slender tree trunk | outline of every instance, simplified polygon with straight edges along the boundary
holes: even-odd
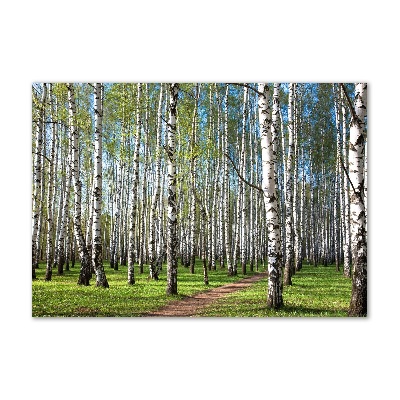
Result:
[[[143,266],[145,257],[146,245],[145,235],[146,231],[146,225],[147,203],[147,178],[149,159],[149,109],[149,100],[148,85],[146,82],[145,87],[146,102],[145,123],[145,137],[144,150],[145,156],[143,172],[142,191],[142,198],[141,221],[140,241],[139,262],[139,273],[143,274]]]
[[[96,286],[106,288],[110,287],[109,286],[103,266],[102,253],[101,217],[102,205],[102,119],[103,115],[102,102],[102,96],[103,92],[101,83],[94,83],[94,109],[95,127],[94,150],[94,162],[93,185],[93,215],[92,236],[93,240],[92,257],[92,263],[94,271],[96,275]]]
[[[349,183],[347,177],[343,173],[342,184],[342,208],[343,230],[343,241],[344,263],[343,272],[346,277],[351,278],[351,273],[350,261],[351,255],[350,221],[349,204],[350,203],[349,196]],[[347,135],[346,112],[346,106],[345,108],[343,89],[341,88],[342,122],[342,154],[343,164],[348,170],[348,154]]]
[[[341,160],[342,148],[342,130],[340,126],[341,121],[340,114],[340,91],[336,90],[335,86],[333,83],[334,97],[335,119],[337,137],[336,144],[337,148],[336,159],[335,187],[334,194],[334,221],[335,227],[334,234],[335,254],[335,258],[336,270],[340,272],[340,224],[341,220],[340,215],[340,208],[342,176]]]
[[[292,277],[294,268],[293,235],[293,217],[292,213],[293,203],[293,175],[294,153],[294,140],[293,117],[293,107],[294,83],[289,83],[289,97],[288,116],[289,144],[287,164],[287,175],[286,198],[285,204],[286,212],[286,258],[284,276],[284,285],[292,285],[291,277]]]
[[[223,194],[224,204],[224,227],[225,249],[227,263],[228,275],[233,275],[232,255],[231,250],[231,226],[229,218],[229,177],[228,162],[226,154],[228,153],[228,103],[229,85],[226,85],[225,99],[224,104],[225,104],[224,113],[224,154],[223,158],[224,166],[224,190]]]
[[[51,120],[52,140],[50,160],[49,171],[48,183],[47,204],[47,251],[46,258],[47,262],[45,278],[46,281],[51,281],[52,276],[53,256],[53,229],[54,225],[53,220],[53,200],[54,182],[56,171],[55,157],[56,147],[57,130],[56,117],[56,111],[54,108],[54,103],[52,93],[52,86],[50,83],[49,90],[49,94],[51,106]]]
[[[166,293],[169,295],[173,295],[178,293],[177,288],[177,256],[176,252],[177,246],[177,240],[176,197],[176,164],[175,159],[176,155],[175,144],[177,105],[179,84],[173,82],[170,86],[170,112],[168,128],[168,142],[167,146],[168,168],[168,213],[167,218],[168,222],[167,249],[167,284]]]
[[[195,260],[195,232],[196,226],[195,222],[196,218],[196,203],[195,199],[196,193],[196,169],[197,165],[196,161],[197,155],[195,154],[196,140],[196,127],[197,111],[199,96],[200,95],[199,84],[196,84],[196,95],[195,106],[192,119],[192,123],[190,143],[190,152],[191,156],[190,163],[190,178],[191,182],[190,199],[190,242],[190,247],[189,245],[190,252],[189,256],[190,260],[190,271],[193,275],[194,272]]]
[[[38,249],[37,238],[40,209],[40,203],[42,171],[42,152],[44,132],[45,105],[47,93],[47,86],[44,82],[43,86],[42,95],[39,111],[36,135],[36,142],[34,160],[34,174],[33,179],[34,183],[33,200],[32,236],[32,279],[36,279],[36,275],[35,268],[37,267],[38,259]]]
[[[58,246],[60,234],[61,224],[62,219],[63,215],[64,195],[66,187],[66,172],[64,166],[64,162],[62,162],[61,165],[61,173],[62,177],[61,184],[58,206],[57,224],[55,225],[57,226],[56,231],[54,257],[53,264],[53,268],[57,268],[58,264]],[[58,142],[60,143],[60,139]]]
[[[69,118],[70,141],[71,147],[71,165],[72,177],[74,188],[74,232],[80,256],[81,263],[80,276],[79,274],[78,284],[88,286],[91,273],[91,267],[89,255],[86,245],[85,239],[83,235],[81,223],[81,197],[82,183],[80,179],[79,172],[78,141],[78,133],[75,120],[76,112],[74,89],[73,83],[67,84],[68,90]]]
[[[241,244],[240,248],[241,252],[241,258],[242,274],[245,275],[247,274],[246,265],[246,256],[247,258],[246,249],[246,228],[248,223],[246,213],[246,185],[242,184],[241,197],[242,197],[241,202]],[[247,108],[248,98],[248,90],[245,86],[244,91],[243,107],[242,124],[242,131],[241,166],[242,168],[241,173],[244,178],[246,178],[247,165],[246,148],[246,136],[247,116],[248,112]]]
[[[352,118],[350,128],[349,165],[349,176],[352,187],[350,199],[351,246],[352,244],[353,267],[352,294],[348,316],[367,316],[367,251],[366,226],[364,196],[364,163],[365,141],[365,123],[364,119],[366,115],[367,105],[367,83],[356,83],[355,90],[355,99],[354,103],[355,113]]]
[[[141,83],[138,83],[137,86],[138,91],[137,98],[137,113],[136,122],[137,126],[136,131],[136,136],[135,149],[133,163],[134,169],[133,173],[132,192],[132,197],[130,215],[129,242],[128,274],[128,284],[132,286],[135,282],[134,273],[134,265],[136,257],[135,250],[135,235],[136,225],[138,192],[139,176],[139,155],[141,135],[141,112],[140,108],[141,92]]]
[[[281,220],[280,218],[281,223],[282,253],[282,261],[284,265],[286,261],[286,228],[285,224],[286,218],[286,207],[285,203],[287,190],[286,191],[287,183],[287,169],[286,140],[285,135],[283,118],[281,110],[279,106],[279,117],[281,129],[280,128],[281,134],[281,141],[282,163],[282,187],[280,199],[281,199]]]
[[[89,254],[89,258],[92,259],[92,243],[93,239],[92,234],[93,219],[94,207],[94,197],[93,193],[94,187],[93,188],[94,182],[93,176],[92,178],[92,183],[90,192],[88,192],[90,196],[89,198],[90,200],[88,213],[88,217],[86,231],[85,240],[87,249]],[[93,265],[91,265],[91,272],[94,272],[93,267]]]
[[[161,189],[160,185],[161,165],[161,143],[162,121],[163,93],[163,84],[161,84],[157,119],[156,165],[156,175],[154,185],[155,186],[152,201],[150,212],[149,246],[148,244],[149,250],[150,261],[149,266],[149,274],[150,278],[158,280],[158,274],[156,274],[156,264],[157,256],[155,243],[156,239],[156,235],[157,217],[156,219],[157,206],[159,202],[160,193]]]
[[[116,183],[117,185],[115,197],[115,209],[116,209],[114,217],[114,230],[111,251],[111,264],[114,270],[118,270],[118,260],[120,232],[120,225],[121,207],[122,205],[121,198],[123,182],[124,164],[121,159],[118,169],[117,167],[118,178]],[[122,151],[120,151],[120,160],[122,157]]]
[[[273,121],[271,121],[271,111],[269,103],[269,89],[267,84],[258,83],[259,100],[258,105],[261,140],[263,171],[263,180],[262,184],[266,214],[266,221],[268,232],[268,290],[267,307],[277,309],[283,305],[282,288],[281,280],[282,274],[279,221],[277,213],[277,194],[275,184],[275,171],[276,153],[274,152],[271,131],[271,122],[276,130],[277,130],[276,124],[277,120],[279,92],[279,85],[274,85],[273,117]]]
[[[241,180],[238,180],[237,187],[238,187],[237,192],[236,205],[235,234],[233,246],[233,269],[232,274],[237,276],[237,262],[238,254],[240,251],[240,233],[241,223],[240,225],[241,212],[242,188],[243,184]],[[239,134],[237,140],[237,149],[239,153]],[[239,160],[239,169],[241,169],[241,163]]]
[[[70,228],[70,219],[69,212],[66,217],[66,225],[65,244],[65,270],[69,272],[69,263],[71,251],[70,250],[70,244],[73,239],[73,232]]]
[[[61,218],[59,238],[57,243],[58,247],[57,254],[58,255],[57,262],[57,275],[63,275],[63,270],[66,257],[65,248],[65,238],[67,229],[69,208],[70,196],[70,190],[72,178],[71,163],[71,146],[70,144],[67,151],[68,153],[67,159],[66,174],[66,182],[62,209],[63,209]],[[68,140],[71,141],[71,139]]]

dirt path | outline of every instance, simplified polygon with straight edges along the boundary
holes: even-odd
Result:
[[[174,301],[155,311],[141,315],[147,317],[190,317],[194,316],[203,308],[219,298],[236,291],[245,289],[250,286],[255,282],[267,277],[267,272],[262,272],[235,282],[203,292],[198,293],[180,300]]]

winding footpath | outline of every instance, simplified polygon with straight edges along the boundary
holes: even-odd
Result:
[[[236,282],[232,283],[192,295],[180,300],[173,301],[157,310],[141,315],[144,317],[195,317],[202,309],[216,300],[230,293],[245,289],[249,287],[256,282],[267,277],[267,271],[261,272],[249,277],[244,278]]]

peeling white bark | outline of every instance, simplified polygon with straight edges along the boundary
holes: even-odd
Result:
[[[266,213],[266,222],[268,233],[268,272],[269,276],[268,285],[268,296],[267,305],[271,308],[280,308],[283,304],[281,277],[282,277],[281,250],[280,229],[277,211],[277,193],[275,183],[275,170],[276,154],[274,151],[271,130],[271,124],[274,124],[274,131],[276,131],[277,115],[279,92],[279,85],[274,85],[273,120],[271,120],[271,109],[269,103],[269,89],[267,84],[258,83],[258,91],[264,95],[259,95],[258,105],[261,140],[262,160],[262,168],[263,172],[262,187],[264,194],[264,201]]]

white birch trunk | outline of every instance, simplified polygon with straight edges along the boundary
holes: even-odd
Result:
[[[190,260],[190,271],[193,275],[194,271],[195,261],[195,231],[196,227],[195,223],[196,211],[196,202],[195,198],[196,194],[196,169],[197,167],[195,150],[196,142],[196,128],[197,110],[200,91],[199,90],[199,86],[200,85],[196,84],[196,95],[195,106],[193,114],[192,121],[190,145],[190,153],[191,157],[190,174],[191,187],[190,194],[190,214],[189,218],[190,222],[190,247],[189,245],[190,252],[189,256]]]
[[[246,185],[242,184],[241,195],[242,199],[241,200],[241,244],[240,248],[241,252],[241,258],[242,274],[244,275],[247,273],[246,268],[246,228],[247,224],[246,211]],[[241,173],[244,178],[246,178],[246,170],[247,172],[246,164],[247,160],[246,153],[246,132],[247,114],[248,92],[248,88],[245,86],[244,91],[243,107],[242,124],[242,131],[241,166]]]
[[[235,224],[235,236],[233,246],[233,275],[237,275],[237,262],[238,254],[240,250],[240,232],[241,226],[240,222],[241,216],[242,184],[242,180],[238,179],[238,184],[236,203],[236,219],[234,220]],[[239,152],[239,133],[238,131],[237,140],[237,152]],[[238,169],[241,170],[241,163],[239,160],[239,165]],[[241,156],[240,159],[241,161]]]
[[[340,222],[341,224],[340,211],[341,187],[342,182],[341,178],[343,173],[341,166],[341,162],[342,144],[342,130],[340,126],[341,121],[340,114],[340,91],[336,90],[334,83],[333,85],[334,97],[335,119],[337,137],[336,144],[337,149],[336,156],[335,186],[334,193],[334,236],[335,258],[336,270],[339,271],[340,269]]]
[[[212,256],[212,232],[213,228],[212,209],[212,202],[213,194],[215,190],[213,185],[211,184],[213,177],[213,162],[208,163],[207,173],[206,194],[205,199],[207,206],[208,221],[207,240],[207,257],[208,269],[211,270]],[[207,145],[208,151],[207,150],[208,157],[211,161],[211,151],[212,135],[214,132],[213,105],[213,92],[212,88],[215,87],[215,91],[217,91],[217,86],[210,84],[209,87],[209,128],[207,141]]]
[[[218,253],[219,257],[220,269],[225,269],[224,243],[224,238],[223,215],[224,212],[223,209],[224,204],[223,199],[224,188],[223,169],[223,160],[222,155],[219,159],[219,163],[218,178],[219,188],[218,209],[218,218],[217,222],[218,234]],[[218,138],[219,144],[219,154],[223,155],[223,145],[224,147],[222,131],[223,130],[221,126],[220,133]],[[222,122],[222,102],[221,104],[221,124]]]
[[[157,222],[156,218],[157,206],[159,202],[161,187],[160,179],[161,175],[161,143],[162,121],[163,93],[163,83],[160,86],[160,92],[158,109],[157,120],[156,147],[156,173],[154,185],[155,185],[150,212],[149,244],[148,243],[149,251],[149,275],[151,279],[158,279],[158,275],[156,273],[156,262],[157,256],[155,244],[156,240],[156,230]]]
[[[86,227],[86,231],[85,240],[89,255],[89,258],[92,259],[92,243],[93,239],[92,234],[93,216],[94,210],[93,211],[94,205],[94,198],[93,194],[94,186],[94,180],[92,176],[92,180],[91,189],[89,193],[90,197],[90,201],[89,206],[87,223]]]
[[[96,277],[96,286],[101,287],[108,288],[109,286],[103,266],[102,253],[101,215],[102,213],[102,134],[102,121],[103,115],[102,100],[103,92],[101,83],[94,83],[94,112],[95,126],[94,149],[94,161],[93,184],[93,189],[92,193],[93,199],[92,206],[93,214],[93,223],[91,227],[93,244],[92,251],[92,264]]]
[[[48,184],[47,201],[47,251],[46,258],[47,262],[45,278],[46,281],[50,281],[52,277],[53,255],[53,232],[54,228],[53,217],[53,201],[54,183],[56,171],[55,153],[56,153],[57,124],[56,117],[56,110],[54,104],[52,89],[52,83],[49,86],[49,95],[51,107],[51,122],[52,140],[49,170]]]
[[[226,85],[225,98],[224,105],[225,103],[224,114],[224,154],[223,158],[224,166],[224,190],[223,194],[224,204],[224,229],[225,247],[226,259],[227,263],[228,275],[233,275],[232,255],[231,250],[231,225],[229,219],[229,179],[228,160],[226,155],[228,152],[228,103],[229,85]]]
[[[285,203],[286,199],[287,174],[287,169],[286,140],[285,135],[283,118],[281,109],[279,106],[279,114],[281,138],[282,163],[282,186],[280,202],[281,202],[281,232],[282,244],[281,242],[282,248],[282,262],[285,263],[286,257],[286,228],[285,224],[286,218],[286,207]]]
[[[352,294],[349,311],[349,316],[367,316],[367,251],[366,226],[364,196],[364,166],[365,144],[365,119],[367,107],[367,83],[355,83],[355,99],[354,103],[355,113],[352,118],[350,128],[349,159],[349,177],[352,187],[350,199],[351,248],[352,246],[353,267],[354,271],[352,285]]]
[[[168,191],[168,208],[167,219],[168,223],[167,248],[167,286],[166,291],[167,295],[173,295],[178,293],[177,288],[177,256],[176,252],[177,246],[177,239],[176,230],[177,224],[176,201],[176,164],[175,160],[176,154],[176,137],[176,125],[177,105],[179,84],[173,82],[170,86],[170,111],[168,129],[168,136],[167,151],[168,161],[167,165]]]
[[[294,244],[294,266],[293,273],[301,269],[301,253],[300,248],[301,242],[299,218],[299,192],[298,187],[299,165],[299,119],[299,109],[297,97],[297,91],[295,91],[294,112],[294,168],[293,191],[293,222]]]
[[[134,264],[136,259],[135,248],[135,234],[136,228],[137,206],[138,195],[139,173],[139,155],[141,135],[141,112],[140,108],[141,98],[141,83],[137,83],[137,98],[136,121],[136,137],[133,161],[133,171],[132,192],[132,196],[130,214],[129,239],[128,262],[128,284],[132,286],[135,282],[134,273]]]
[[[53,268],[56,268],[58,264],[58,245],[60,234],[61,224],[63,212],[64,198],[64,194],[66,186],[66,173],[64,166],[64,162],[62,162],[61,165],[61,169],[62,179],[60,183],[60,191],[58,205],[57,226],[56,230],[54,257]],[[60,139],[59,142],[60,144]]]
[[[63,201],[59,236],[57,244],[58,247],[57,252],[57,263],[58,275],[62,275],[65,261],[65,242],[66,228],[68,220],[69,205],[70,199],[70,190],[72,181],[71,160],[71,144],[69,144],[68,149],[67,163],[66,170],[66,181]],[[69,142],[71,142],[71,138],[69,138]]]
[[[349,183],[347,178],[343,172],[342,181],[342,199],[341,203],[342,207],[343,231],[343,247],[344,263],[343,272],[346,277],[351,277],[351,265],[350,267],[351,250],[350,241],[351,243],[350,232],[350,226],[349,203]],[[348,154],[347,135],[346,112],[346,107],[345,107],[343,90],[341,87],[341,96],[342,118],[342,157],[345,168],[348,168]]]
[[[286,220],[285,224],[286,238],[285,242],[286,250],[286,255],[284,277],[284,285],[292,285],[291,278],[293,274],[294,268],[293,234],[293,217],[292,213],[293,203],[293,175],[294,153],[294,138],[293,115],[293,106],[294,84],[290,82],[289,87],[288,123],[289,138],[287,164],[287,168],[286,173],[287,177],[286,194],[285,206],[286,212]]]
[[[275,185],[275,170],[276,154],[274,151],[271,130],[271,109],[269,103],[269,89],[267,84],[259,83],[258,86],[259,98],[258,102],[259,118],[261,141],[263,174],[262,185],[266,215],[266,221],[268,233],[268,290],[267,307],[277,309],[283,305],[282,288],[281,280],[282,276],[282,271],[279,221],[277,211],[277,193]],[[276,124],[278,107],[279,86],[274,84],[273,123]],[[274,130],[277,129],[275,124]]]
[[[90,260],[88,251],[86,245],[85,239],[83,235],[81,223],[81,193],[82,183],[80,179],[79,170],[78,143],[78,132],[75,121],[76,115],[75,97],[73,83],[67,83],[68,91],[69,116],[68,121],[70,134],[71,154],[71,170],[74,189],[74,233],[80,256],[81,266],[78,284],[88,286],[91,275]]]
[[[147,179],[149,159],[149,100],[148,85],[146,82],[145,87],[146,104],[145,119],[145,125],[144,129],[145,133],[144,149],[145,157],[143,170],[142,193],[142,199],[141,222],[140,240],[139,261],[139,273],[143,273],[143,266],[145,257],[146,249],[146,239],[145,235],[146,231],[147,200]]]
[[[34,168],[33,181],[34,187],[33,192],[32,207],[33,211],[32,218],[32,279],[36,279],[36,275],[35,268],[37,267],[38,259],[38,249],[37,238],[40,208],[41,197],[42,163],[42,152],[44,132],[45,105],[47,94],[47,86],[44,82],[43,85],[42,96],[39,111],[36,134],[36,140],[34,160]]]

